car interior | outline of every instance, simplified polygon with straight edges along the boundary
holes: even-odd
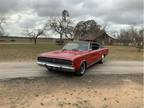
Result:
[[[92,50],[96,50],[102,47],[101,46],[101,45],[97,43],[91,43],[91,48]]]

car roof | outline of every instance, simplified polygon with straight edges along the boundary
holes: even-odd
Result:
[[[84,43],[89,43],[87,44],[91,43],[96,44],[100,44],[96,42],[86,41],[82,41],[76,40],[72,42]]]
[[[85,41],[74,41],[72,42],[83,43],[89,43],[91,42]]]

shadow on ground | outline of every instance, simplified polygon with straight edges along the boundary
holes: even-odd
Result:
[[[143,85],[143,74],[129,74],[117,75],[111,74],[113,75],[107,74],[109,75],[104,74],[92,75],[85,75],[81,77],[77,77],[73,74],[72,73],[58,72],[54,72],[55,76],[43,77],[39,77],[23,78],[19,78],[6,80],[2,80],[0,81],[1,83],[5,83],[9,85],[9,84],[13,86],[15,85],[18,86],[18,85],[21,86],[21,82],[24,85],[33,84],[34,82],[37,86],[37,83],[41,82],[42,85],[59,85],[64,84],[64,85],[69,87],[72,86],[79,86],[83,87],[88,86],[99,87],[116,87],[122,85],[126,82],[130,82],[129,81],[142,85]]]

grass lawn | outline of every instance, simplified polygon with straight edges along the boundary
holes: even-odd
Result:
[[[56,45],[53,43],[49,43],[47,44],[36,44],[38,45],[30,44],[0,44],[0,61],[27,61],[36,60],[36,58],[40,53],[54,50],[62,48],[62,46]],[[109,54],[107,58],[109,60],[142,60],[143,57],[142,56],[143,53],[142,52],[140,53],[139,54],[138,49],[132,47],[122,46],[107,46],[109,49]]]

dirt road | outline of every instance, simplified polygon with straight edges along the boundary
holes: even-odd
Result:
[[[49,72],[44,68],[38,66],[33,62],[18,62],[0,63],[0,103],[0,108],[143,108],[143,70],[143,66],[142,62],[132,61],[108,61],[103,64],[97,64],[92,67],[88,69],[87,73],[82,77],[76,77],[70,74],[57,72]]]
[[[39,77],[43,77],[54,76],[59,75],[57,71],[57,73],[48,72],[47,69],[39,66],[34,62],[4,62],[6,63],[2,62],[0,64],[0,79],[19,78]],[[143,73],[143,62],[135,61],[107,61],[103,64],[97,64],[93,66],[88,69],[86,75],[90,75],[105,74],[136,74]],[[66,73],[61,73],[64,74]]]

